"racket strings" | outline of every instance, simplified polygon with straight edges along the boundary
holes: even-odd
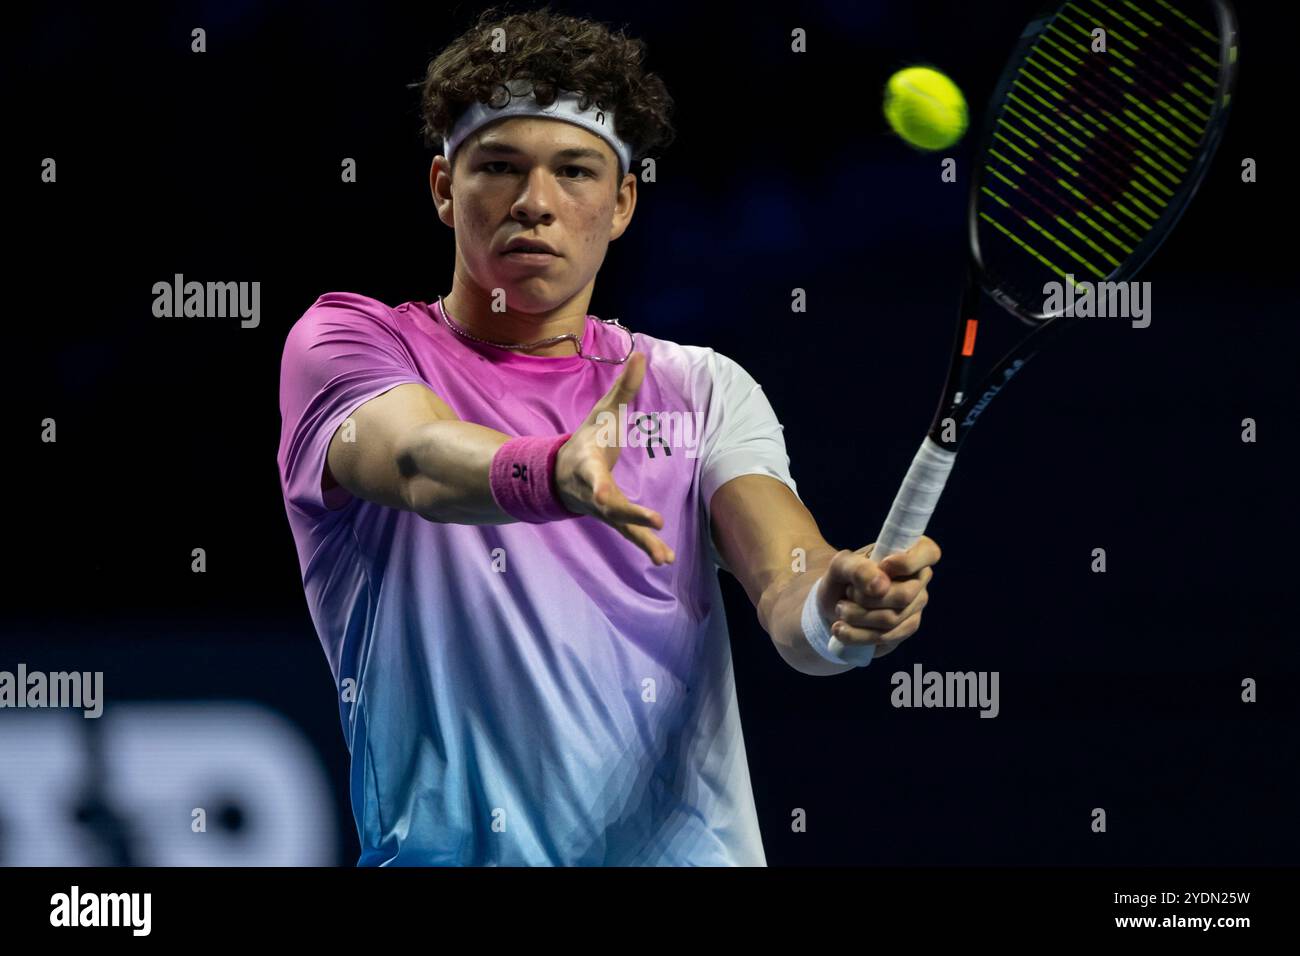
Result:
[[[1090,110],[1107,115],[1122,129],[1138,137],[1118,116],[1127,116],[1134,125],[1140,126],[1145,133],[1159,142],[1170,155],[1161,152],[1161,160],[1182,172],[1187,168],[1172,156],[1177,155],[1184,163],[1193,160],[1193,153],[1158,129],[1151,126],[1148,118],[1163,125],[1173,135],[1180,137],[1195,150],[1197,142],[1138,97],[1113,85],[1115,77],[1133,86],[1139,85],[1154,90],[1156,95],[1166,99],[1173,95],[1174,89],[1156,79],[1153,72],[1134,66],[1135,79],[1114,66],[1108,68],[1113,74],[1109,83],[1103,83],[1086,72],[1078,76],[1072,86],[1078,97]],[[1167,111],[1183,124],[1192,125],[1173,109]],[[1134,112],[1134,107],[1142,110],[1146,116]],[[1198,137],[1202,129],[1193,127]]]
[[[1081,165],[1081,169],[1070,171],[1105,202],[1116,203],[1116,195],[1086,179],[1091,175],[1106,179],[1108,170],[1116,177],[1126,177],[1118,194],[1129,200],[1131,208],[1121,207],[1122,212],[1139,223],[1142,228],[1149,229],[1159,212],[1148,207],[1135,192],[1141,192],[1162,207],[1165,203],[1154,196],[1140,180],[1144,177],[1159,188],[1164,188],[1147,169],[1140,167],[1134,169],[1131,162],[1134,157],[1156,170],[1168,174],[1167,166],[1173,165],[1179,172],[1185,172],[1187,167],[1166,158],[1162,167],[1146,151],[1134,149],[1130,156],[1122,156],[1118,147],[1107,143],[1107,126],[1095,118],[1097,114],[1109,116],[1112,122],[1122,130],[1140,140],[1137,132],[1116,118],[1127,110],[1125,104],[1105,101],[1112,94],[1108,91],[1094,98],[1095,85],[1086,80],[1076,82],[1074,92],[1083,105],[1063,99],[1068,93],[1061,93],[1063,106],[1092,128],[1086,133],[1094,138],[1094,146],[1098,151],[1096,162],[1088,161]],[[1136,209],[1142,216],[1133,215],[1132,209]],[[1163,139],[1158,132],[1153,131],[1157,138]]]
[[[1219,36],[1206,25],[1215,22],[1210,5],[1155,0],[1142,6],[1132,0],[1069,0],[1033,40],[1003,96],[983,161],[976,207],[984,269],[1020,301],[1034,301],[1045,280],[1098,280],[1117,273],[1181,201],[1215,113],[1221,69]],[[1093,29],[1104,28],[1108,51],[1092,53]]]

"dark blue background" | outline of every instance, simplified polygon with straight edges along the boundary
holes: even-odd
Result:
[[[919,636],[866,671],[826,681],[803,677],[781,664],[738,583],[723,575],[748,753],[770,863],[1298,863],[1295,602],[1296,318],[1293,24],[1280,3],[1240,3],[1242,73],[1225,141],[1197,200],[1143,275],[1155,287],[1151,328],[1089,322],[1027,368],[971,439],[929,532],[944,548]],[[357,290],[396,304],[449,290],[454,238],[431,207],[415,90],[428,59],[470,21],[474,5],[212,2],[123,10],[118,4],[18,13],[5,78],[14,96],[4,161],[11,192],[6,487],[10,527],[0,667],[103,669],[110,693],[127,698],[254,698],[290,715],[318,746],[337,785],[345,863],[356,859],[334,686],[307,613],[276,475],[278,361],[287,328],[322,291]],[[977,117],[1032,5],[955,2],[805,3],[778,14],[742,4],[561,4],[562,9],[630,25],[677,100],[678,136],[601,271],[591,311],[659,337],[713,347],[742,363],[763,386],[782,421],[798,489],[833,545],[853,549],[870,542],[933,412],[960,289],[965,183],[941,184],[936,159],[906,149],[884,129],[879,92],[891,71],[921,60],[943,67],[966,91]],[[1002,715],[892,709],[888,675],[920,661],[927,669],[1000,671]],[[262,282],[262,325],[153,319],[151,285],[179,271],[189,278]],[[58,187],[37,180],[44,156],[58,158]],[[343,156],[358,159],[360,183],[339,184]],[[189,53],[189,29],[206,27],[209,53]],[[1109,833],[1089,832],[1091,808],[1107,808]],[[41,419],[58,420],[58,444],[38,442]],[[1259,681],[1259,704],[1239,702],[1242,679]],[[207,548],[208,573],[190,573],[191,548]],[[808,30],[808,54],[789,52],[792,28]],[[1259,183],[1240,182],[1241,158],[1258,161]],[[809,811],[808,833],[789,833],[794,807]],[[789,312],[792,288],[807,289],[808,313]],[[1089,572],[1094,547],[1107,549],[1109,573]],[[1258,421],[1258,443],[1239,440],[1244,417]]]

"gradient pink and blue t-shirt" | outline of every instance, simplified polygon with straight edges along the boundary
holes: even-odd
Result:
[[[513,435],[551,435],[576,430],[623,369],[571,356],[534,356],[467,342],[444,325],[436,305],[408,301],[394,308],[357,293],[328,293],[311,306],[289,332],[281,362],[279,471],[310,612],[339,688],[341,717],[351,756],[351,799],[365,865],[766,865],[751,788],[717,568],[724,565],[709,534],[708,505],[718,487],[743,474],[766,474],[795,488],[779,422],[761,388],[737,363],[707,347],[684,346],[636,332],[635,347],[648,356],[646,378],[622,425],[626,438],[613,475],[630,500],[663,513],[661,537],[676,553],[676,563],[659,567],[615,530],[588,516],[546,524],[446,525],[354,497],[340,487],[322,495],[322,475],[332,434],[361,404],[403,383],[424,383],[464,419]],[[582,347],[589,354],[622,357],[628,335],[588,316]]]

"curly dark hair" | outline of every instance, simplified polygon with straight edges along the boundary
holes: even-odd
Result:
[[[645,43],[598,22],[553,12],[548,7],[510,14],[500,4],[482,11],[475,23],[430,61],[424,81],[410,85],[421,87],[422,134],[426,145],[438,149],[460,115],[474,102],[496,103],[508,92],[503,83],[513,79],[530,79],[539,104],[548,106],[562,90],[579,93],[581,109],[595,102],[614,111],[616,133],[631,145],[634,162],[668,147],[675,135],[671,122],[673,102],[661,77],[644,70]],[[495,28],[503,29],[506,49],[497,53],[491,47]]]

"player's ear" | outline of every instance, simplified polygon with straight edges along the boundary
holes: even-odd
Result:
[[[629,172],[623,176],[618,188],[611,224],[610,241],[614,241],[622,235],[630,223],[637,202],[637,180],[635,174]]]
[[[430,184],[431,194],[439,219],[450,227],[454,228],[454,216],[452,192],[451,166],[446,157],[440,154],[434,157],[430,171]]]

